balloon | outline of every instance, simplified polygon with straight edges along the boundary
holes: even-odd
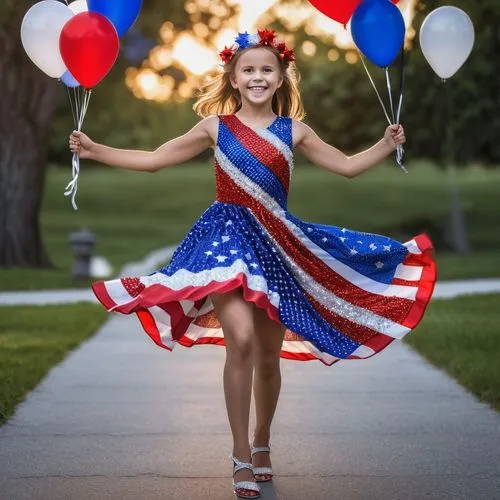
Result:
[[[63,83],[68,87],[73,88],[80,86],[80,84],[73,76],[69,71],[66,71],[60,78]]]
[[[61,2],[54,0],[44,0],[34,5],[28,10],[23,19],[21,27],[21,40],[26,53],[35,64],[37,66],[50,77],[59,78],[66,71],[66,67],[61,57],[59,49],[59,37],[64,25],[74,16],[69,8]]]
[[[80,84],[88,89],[98,84],[106,75],[112,67],[116,60],[119,52],[119,40],[116,30],[110,21],[100,14],[89,12],[85,12],[76,15],[65,25],[61,33],[60,42],[60,49],[62,57],[68,69]]]
[[[388,0],[363,0],[354,13],[351,22],[351,30],[353,38],[357,46],[370,61],[382,67],[386,67],[392,64],[403,46],[405,34],[405,26],[404,19],[399,9]]]
[[[468,15],[460,9],[452,6],[444,6],[433,11],[425,18],[420,31],[420,44],[425,57],[435,73],[443,79],[447,79],[454,75],[465,62],[472,51],[474,40],[474,27]]]
[[[88,11],[87,0],[76,0],[71,3],[68,6],[73,13],[77,14]]]
[[[310,0],[310,3],[317,9],[328,17],[341,23],[345,26],[362,0]],[[399,0],[390,0],[395,4],[399,2]]]
[[[142,5],[142,0],[87,0],[89,11],[99,13],[107,17],[114,25],[120,37],[127,32],[134,23],[138,16]]]

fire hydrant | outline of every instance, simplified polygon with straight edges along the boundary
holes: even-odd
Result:
[[[91,278],[90,265],[92,255],[92,251],[96,241],[95,235],[87,229],[80,229],[82,230],[70,234],[69,238],[69,242],[73,249],[75,260],[72,270],[72,277],[75,279],[87,279]]]

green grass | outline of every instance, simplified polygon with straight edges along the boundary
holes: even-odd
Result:
[[[0,309],[0,425],[6,422],[13,413],[15,406],[23,400],[29,391],[35,388],[51,367],[62,360],[66,354],[95,332],[109,314],[100,306],[92,304],[74,304],[76,305],[36,307],[12,307]]]
[[[107,168],[94,168],[84,161],[77,201],[80,208],[76,213],[62,193],[70,175],[69,168],[52,169],[48,172],[42,216],[42,231],[48,251],[56,268],[47,270],[0,269],[0,290],[57,288],[74,286],[69,276],[73,258],[67,240],[70,232],[86,227],[95,233],[98,239],[96,253],[109,259],[117,271],[128,261],[141,259],[152,249],[180,242],[189,228],[214,199],[215,187],[212,162],[194,165],[188,164],[150,174]],[[386,167],[380,167],[353,180],[348,180],[314,167],[296,166],[292,183],[289,208],[296,215],[306,220],[388,235],[400,240],[405,240],[422,231],[428,232],[437,245],[438,270],[440,279],[451,279],[500,276],[500,233],[497,228],[500,212],[498,197],[500,190],[500,172],[477,169],[460,172],[459,177],[473,254],[466,256],[455,255],[446,250],[446,227],[450,204],[446,174],[425,163],[409,164],[410,173],[406,176],[393,163]]]
[[[476,296],[466,296],[450,300],[435,300],[431,302],[424,318],[417,330],[406,338],[408,343],[434,365],[444,370],[480,399],[488,403],[495,409],[500,410],[500,313],[499,308],[500,294]]]

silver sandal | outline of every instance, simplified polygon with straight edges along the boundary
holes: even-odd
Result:
[[[244,481],[234,482],[234,478],[232,484],[236,496],[242,499],[256,499],[260,497],[260,488],[255,481]],[[240,470],[245,469],[250,469],[253,473],[253,468],[252,464],[243,462],[239,460],[231,454],[230,457],[233,462],[233,475]],[[257,495],[245,495],[237,492],[240,490],[246,490],[253,491],[257,492]]]
[[[267,479],[256,479],[257,482],[267,482],[273,480],[273,472],[272,468],[268,467],[254,467],[253,470],[255,476],[259,476],[266,475],[271,477]],[[270,446],[265,446],[263,447],[252,447],[251,452],[252,458],[254,454],[261,452],[266,452],[270,453]]]

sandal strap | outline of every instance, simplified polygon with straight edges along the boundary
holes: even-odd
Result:
[[[269,446],[265,446],[263,447],[253,447],[251,451],[251,454],[252,456],[257,453],[262,452],[268,452],[270,453],[271,451]]]
[[[254,475],[273,475],[273,473],[272,468],[268,467],[254,467]]]
[[[257,484],[256,482],[248,481],[241,481],[237,483],[233,482],[233,487],[235,490],[242,489],[260,492],[260,488]]]
[[[231,454],[230,457],[232,460],[234,465],[233,466],[233,474],[243,469],[248,469],[252,471],[253,473],[253,467],[251,463],[242,462]]]

